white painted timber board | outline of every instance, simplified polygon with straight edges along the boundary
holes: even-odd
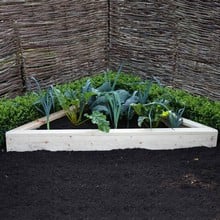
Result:
[[[36,129],[45,124],[46,124],[47,119],[45,118],[47,117],[42,117],[42,118],[35,120],[31,122],[25,124],[14,129],[12,130],[14,131],[19,130],[23,130]],[[60,111],[59,111],[55,113],[51,114],[49,118],[50,122],[60,118],[64,116],[65,116],[65,112],[62,110]]]
[[[57,130],[29,130],[31,129],[39,127],[44,120],[45,123],[45,117],[7,132],[6,137],[7,151],[35,151],[39,150],[60,151],[80,151],[103,150],[123,149],[132,148],[140,148],[156,150],[187,148],[200,146],[215,147],[217,143],[218,130],[217,130],[193,121],[184,118],[184,124],[188,128],[179,128],[173,129],[169,128],[143,129],[111,129],[109,133],[105,133],[95,129],[79,129]],[[50,120],[54,120],[63,116],[65,112],[61,111],[52,115]]]

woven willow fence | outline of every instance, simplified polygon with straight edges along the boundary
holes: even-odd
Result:
[[[67,82],[83,76],[95,74],[108,68],[116,69],[124,62],[124,70],[147,77],[155,76],[160,78],[165,84],[184,89],[194,93],[204,95],[216,100],[220,100],[220,1],[184,0],[150,0],[146,1],[110,0],[46,0],[2,0],[0,5],[0,96],[15,96],[30,88],[30,76],[35,76],[44,85]]]
[[[18,52],[18,48],[16,40],[16,35],[14,30],[12,26],[8,23],[6,23],[0,22],[0,76],[0,95],[2,96],[6,94],[9,96],[19,95],[22,94],[23,87],[21,74],[20,73],[20,67],[18,58],[19,56]]]
[[[113,68],[115,64],[119,65],[121,61],[126,64],[127,70],[145,76],[143,77],[156,76],[169,85],[187,90],[197,94],[205,95],[213,99],[220,100],[220,1],[186,0],[171,0],[127,1],[111,0],[110,9],[111,20],[110,53],[110,67]]]
[[[6,29],[1,29],[1,36],[6,34],[8,29],[13,32],[12,28],[14,28],[16,33],[15,40],[18,42],[21,62],[22,66],[23,78],[25,89],[29,89],[30,83],[30,76],[34,76],[41,82],[43,86],[53,83],[53,84],[67,82],[86,75],[96,73],[106,68],[107,43],[108,17],[108,5],[106,0],[86,0],[82,1],[76,0],[34,0],[5,0],[0,2],[0,16],[1,23],[10,23],[11,25],[5,25]],[[12,52],[10,54],[10,59],[15,63],[14,45],[7,40],[4,44],[9,44],[9,48]],[[5,69],[10,75],[14,76],[13,72],[11,73],[10,65],[6,65]],[[6,78],[1,74],[0,79],[0,88]],[[10,93],[11,89],[9,86],[6,92]],[[0,65],[0,74],[3,68]],[[2,48],[0,48],[0,52],[2,55]],[[17,74],[19,77],[19,70]]]

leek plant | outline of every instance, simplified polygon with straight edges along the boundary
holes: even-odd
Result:
[[[42,90],[40,85],[36,78],[32,77],[31,78],[35,83],[37,87],[37,92],[35,92],[33,93],[37,96],[37,100],[34,103],[34,105],[38,111],[42,113],[42,114],[46,116],[46,121],[47,129],[50,129],[50,125],[49,116],[51,112],[52,108],[56,107],[55,106],[54,98],[53,87],[54,86],[51,86],[45,91]]]
[[[118,126],[118,122],[120,117],[121,111],[121,107],[122,107],[120,98],[119,94],[115,91],[114,91],[110,93],[107,93],[105,96],[108,102],[107,106],[111,121],[113,122],[114,128],[117,128]]]

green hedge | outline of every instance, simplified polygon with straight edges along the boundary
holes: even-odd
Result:
[[[157,95],[162,93],[163,91],[164,90],[176,99],[180,101],[178,104],[177,108],[179,108],[185,106],[184,117],[202,123],[206,125],[217,129],[220,131],[220,102],[218,101],[213,101],[205,97],[189,94],[191,93],[177,89],[173,89],[169,88],[161,89],[156,84],[152,90],[153,96],[157,96]]]
[[[184,91],[167,88],[162,88],[156,84],[154,84],[151,91],[150,96],[152,98],[159,95],[169,94],[171,96],[175,99],[181,101],[176,103],[180,107],[185,106],[184,117],[194,120],[215,128],[220,131],[220,102],[210,100],[204,97],[192,95]],[[36,97],[32,92],[23,96],[20,96],[13,99],[9,99],[1,98],[0,101],[0,148],[4,149],[5,145],[4,140],[5,132],[16,127],[28,122],[36,119],[42,116],[35,108],[33,104],[36,99]],[[133,90],[138,87],[139,82],[144,82],[141,78],[133,75],[127,74],[121,74],[116,85],[124,88],[128,90]],[[70,83],[62,85],[57,85],[58,89],[64,90],[67,88],[78,89],[85,83],[88,77],[86,77]],[[94,86],[99,86],[103,81],[103,74],[99,74],[88,78],[90,78]],[[112,81],[115,77],[115,73],[110,73],[109,76]]]
[[[4,136],[5,132],[16,127],[33,120],[40,116],[39,115],[32,103],[34,102],[35,98],[36,97],[32,94],[27,94],[27,95],[19,97],[17,97],[13,99],[0,99],[0,144],[3,148],[4,142]]]

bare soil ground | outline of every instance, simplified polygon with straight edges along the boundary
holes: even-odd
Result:
[[[153,151],[136,149],[128,150],[119,150],[104,152],[48,152],[44,151],[19,153],[13,152],[0,154],[0,220],[52,220],[93,219],[97,220],[104,219],[135,219],[178,220],[183,219],[194,220],[220,220],[220,145],[216,148],[209,149],[202,147],[181,150]]]

